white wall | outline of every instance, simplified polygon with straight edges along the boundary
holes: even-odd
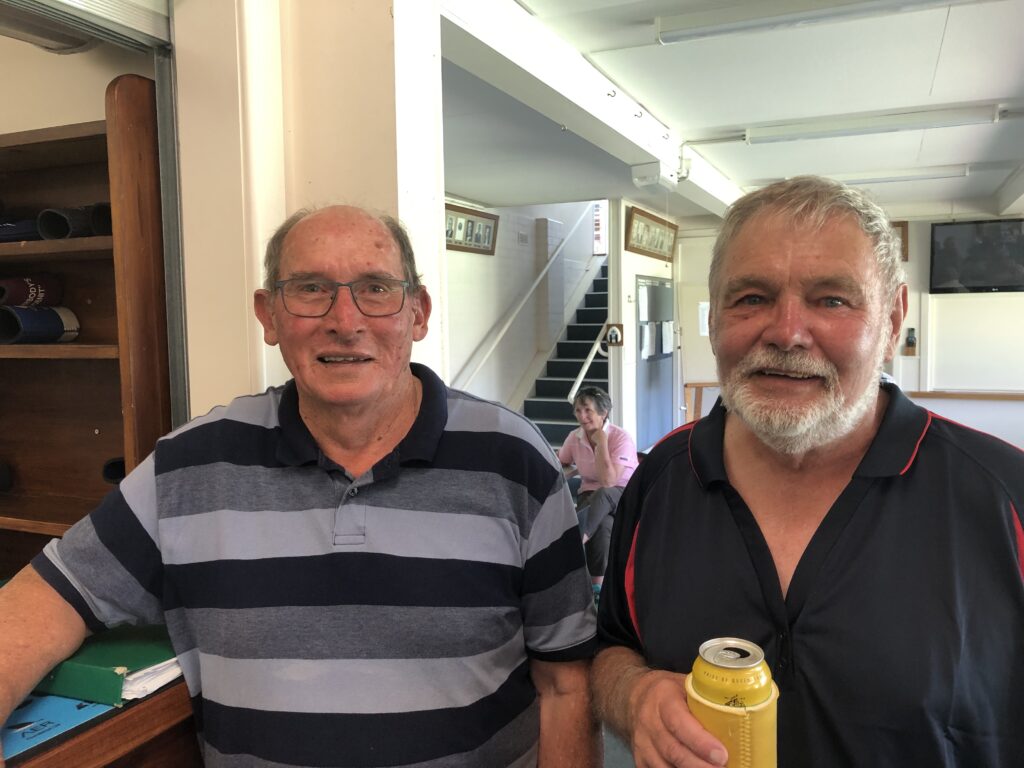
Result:
[[[709,301],[707,281],[710,267],[712,248],[715,237],[711,235],[685,233],[680,238],[679,254],[680,268],[678,272],[680,279],[677,289],[677,302],[682,343],[683,373],[686,382],[717,382],[716,362],[711,349],[709,337],[700,335],[699,318],[699,303]]]
[[[579,218],[591,209],[591,202],[485,209],[499,217],[495,254],[489,255],[447,250],[447,285],[449,309],[451,364],[455,382],[460,385],[482,359],[482,348],[499,330],[531,285],[556,247],[566,237]],[[538,356],[546,357],[553,343],[550,330],[556,324],[560,330],[565,325],[564,306],[582,277],[593,251],[593,220],[587,217],[566,243],[561,256],[548,275],[553,291],[550,295],[545,281],[531,300],[526,304],[500,344],[464,389],[482,397],[512,404],[516,393]],[[546,220],[546,229],[537,227],[537,220]],[[543,243],[537,240],[545,233],[549,236]]]
[[[413,358],[430,364],[443,378],[448,376],[446,299],[444,294],[443,183],[439,5],[429,0],[235,0],[230,2],[173,1],[188,354],[191,410],[197,414],[242,392],[257,391],[287,375],[265,350],[251,307],[253,289],[260,285],[260,264],[267,237],[287,213],[304,206],[342,202],[362,205],[398,216],[406,226],[434,306],[428,337],[414,347]]]
[[[3,69],[6,94],[5,105],[0,111],[0,132],[7,133],[105,119],[105,90],[110,81],[120,74],[133,73],[153,78],[152,56],[145,53],[125,50],[109,44],[101,44],[84,53],[60,55],[47,52],[31,44],[0,36],[0,61]]]
[[[623,323],[624,344],[612,352],[618,356],[621,377],[618,387],[613,387],[612,395],[614,407],[611,420],[633,435],[637,434],[636,400],[637,394],[636,384],[638,344],[638,326],[636,314],[636,277],[643,276],[673,280],[673,263],[639,254],[622,249],[617,265],[613,264],[609,279],[610,302],[608,323]],[[616,211],[620,223],[625,221],[626,207],[635,203],[628,200],[618,201],[618,209],[610,205],[611,211]],[[621,227],[618,232],[613,231],[611,243],[621,242]],[[670,220],[663,212],[657,215]]]

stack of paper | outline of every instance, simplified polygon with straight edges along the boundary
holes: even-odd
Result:
[[[36,687],[36,693],[45,693],[118,706],[125,700],[143,697],[179,676],[181,672],[165,628],[161,626],[132,627],[124,626],[103,632],[88,638],[77,652],[53,669]]]
[[[183,674],[176,658],[172,658],[165,661],[126,675],[121,697],[125,700],[132,700],[145,697]]]

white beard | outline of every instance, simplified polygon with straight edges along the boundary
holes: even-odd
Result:
[[[850,434],[877,401],[881,371],[888,335],[880,334],[875,360],[876,377],[870,378],[862,391],[852,393],[846,398],[840,390],[838,370],[831,362],[817,359],[805,351],[783,352],[773,348],[754,349],[742,359],[722,384],[721,394],[726,408],[740,418],[762,442],[778,452],[789,455],[799,455],[836,441]],[[821,377],[825,388],[820,398],[810,405],[798,407],[788,406],[758,395],[749,383],[749,377],[764,369],[798,375]]]

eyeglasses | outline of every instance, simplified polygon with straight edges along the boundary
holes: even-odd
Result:
[[[301,317],[321,317],[327,314],[335,302],[340,287],[347,287],[357,308],[362,314],[372,317],[382,317],[396,314],[403,309],[409,281],[390,278],[368,278],[347,282],[341,282],[312,278],[294,278],[275,282],[274,287],[280,290],[286,312]]]

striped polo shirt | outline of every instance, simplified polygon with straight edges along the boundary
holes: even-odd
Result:
[[[576,516],[558,464],[533,424],[504,407],[447,388],[428,368],[412,365],[423,386],[423,404],[412,428],[393,453],[356,479],[322,454],[299,416],[295,382],[219,407],[160,440],[154,452],[90,515],[33,561],[35,568],[77,609],[92,631],[122,623],[166,623],[192,695],[207,766],[522,766],[536,764],[540,706],[529,673],[529,660],[568,661],[589,658],[595,649],[595,616]]]

